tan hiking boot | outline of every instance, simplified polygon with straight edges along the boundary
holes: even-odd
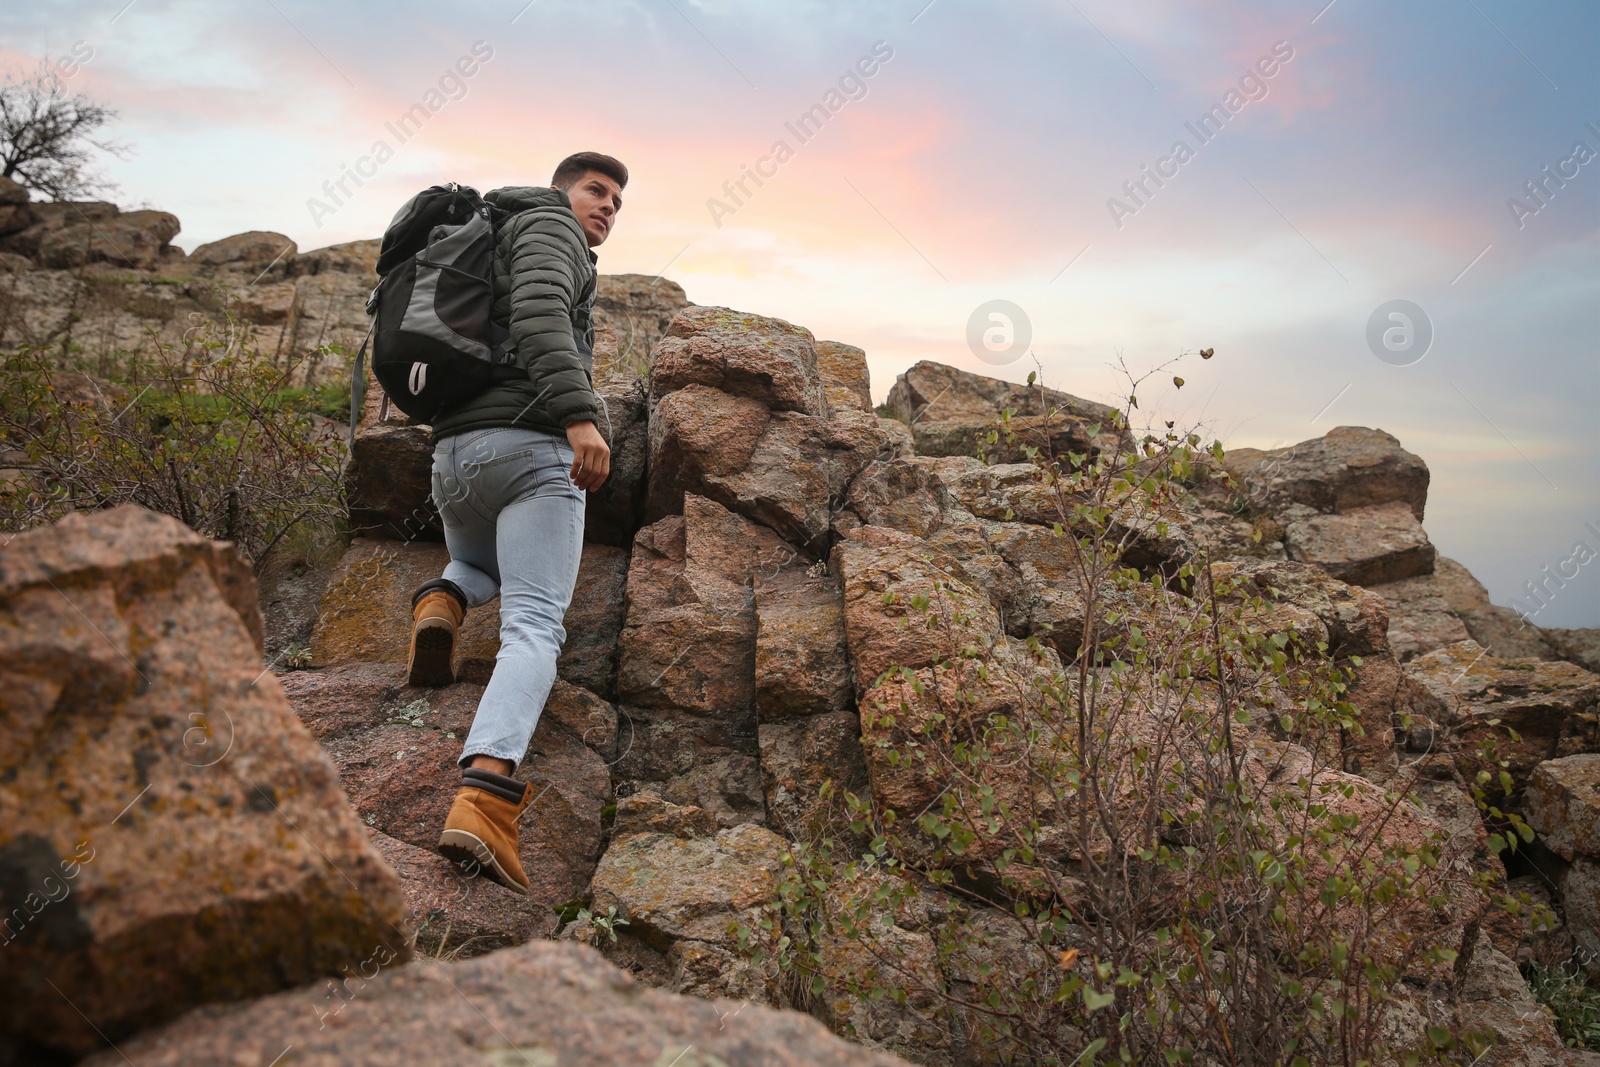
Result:
[[[477,768],[466,768],[438,845],[438,852],[469,873],[482,873],[517,893],[526,895],[529,884],[518,858],[518,820],[534,796],[531,786],[513,778]]]
[[[452,662],[456,636],[466,611],[465,597],[454,583],[444,579],[436,579],[420,586],[413,598],[414,625],[407,668],[408,684],[414,686],[440,687],[452,684],[455,680]]]

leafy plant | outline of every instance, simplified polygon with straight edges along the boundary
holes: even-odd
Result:
[[[1566,1045],[1575,1048],[1600,1048],[1600,991],[1591,986],[1583,972],[1576,964],[1548,968],[1536,963],[1531,966],[1528,979],[1530,989],[1539,1001],[1549,1007],[1554,1015],[1558,1032]]]
[[[279,661],[286,670],[301,670],[311,666],[313,659],[311,650],[307,647],[292,643],[282,649]]]
[[[617,917],[617,910],[614,906],[610,906],[605,915],[595,915],[586,908],[582,908],[577,912],[576,921],[587,924],[607,935],[610,941],[615,943],[618,939],[615,931],[617,927],[631,925],[627,919]]]
[[[1348,698],[1361,659],[1334,660],[1325,631],[1284,617],[1256,587],[1196,548],[1153,558],[1151,542],[1173,543],[1186,483],[1222,450],[1170,427],[1135,438],[1127,431],[1142,380],[1130,377],[1126,406],[1110,422],[1125,444],[1096,455],[1051,455],[1047,427],[1032,419],[1024,441],[1007,411],[996,435],[1035,464],[1028,500],[1044,503],[1081,603],[1081,638],[1065,662],[1036,636],[1021,641],[983,627],[983,595],[946,575],[909,599],[902,626],[941,650],[930,666],[894,668],[877,679],[859,707],[874,787],[871,797],[842,794],[852,832],[795,844],[780,890],[781,915],[740,939],[758,961],[775,942],[777,964],[799,991],[789,999],[847,1032],[878,1041],[891,1030],[906,1051],[939,1041],[981,1062],[1091,1063],[1348,1064],[1477,1056],[1488,1040],[1457,1025],[1444,996],[1418,998],[1412,991],[1458,988],[1500,883],[1407,799],[1416,770],[1397,767],[1383,786],[1348,771],[1373,723]],[[1483,769],[1473,785],[1480,807],[1506,827],[1490,848],[1512,848],[1527,826],[1492,806],[1489,791],[1505,782]],[[1402,1000],[1422,1022],[1406,1034],[1395,1021]]]
[[[344,447],[337,429],[309,409],[329,401],[326,395],[282,388],[295,369],[283,370],[243,345],[230,324],[198,328],[183,345],[154,343],[151,355],[123,354],[110,380],[73,371],[57,350],[28,344],[0,358],[0,437],[21,474],[0,487],[0,526],[13,531],[53,520],[68,512],[134,503],[175,517],[202,534],[231,541],[261,569],[274,548],[301,526],[336,528],[343,514],[340,481]]]

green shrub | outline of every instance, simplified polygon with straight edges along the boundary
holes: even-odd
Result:
[[[1531,966],[1528,978],[1530,988],[1539,1001],[1549,1007],[1554,1015],[1558,1032],[1567,1046],[1575,1048],[1600,1048],[1600,992],[1589,984],[1582,970],[1575,964],[1547,968],[1536,963]]]
[[[997,432],[1035,458],[1034,500],[1048,499],[1083,602],[1083,643],[1066,664],[1035,638],[975,637],[974,592],[948,577],[913,597],[904,624],[943,646],[932,667],[893,669],[876,680],[859,708],[874,793],[842,796],[852,831],[795,844],[781,888],[781,916],[747,944],[777,943],[776,961],[790,1000],[843,1030],[917,1057],[938,1041],[968,1061],[1056,1064],[1349,1064],[1441,1058],[1468,1062],[1486,1047],[1486,1036],[1461,1032],[1448,1010],[1501,882],[1411,805],[1405,768],[1384,788],[1345,771],[1349,744],[1365,727],[1346,694],[1359,661],[1335,663],[1320,636],[1284,623],[1270,603],[1199,556],[1136,569],[1123,561],[1138,536],[1164,539],[1197,463],[1221,449],[1170,429],[1145,436],[1129,453],[1057,457],[1015,438],[1007,417]],[[1527,826],[1489,806],[1487,771],[1476,789],[1479,805],[1516,831],[1490,843],[1507,848]],[[1422,1011],[1420,1025],[1397,1029],[1397,1003]],[[1135,381],[1117,429],[1137,404]],[[883,796],[911,798],[898,811]]]
[[[340,411],[338,389],[285,389],[296,368],[279,369],[257,353],[239,350],[222,327],[207,327],[183,345],[156,344],[151,355],[123,353],[105,365],[114,377],[98,380],[63,363],[59,347],[26,346],[0,357],[0,439],[13,455],[9,465],[18,473],[0,487],[0,526],[14,531],[54,520],[69,512],[134,503],[175,517],[205,535],[231,541],[260,568],[287,536],[302,542],[324,540],[343,515],[340,481],[344,445],[338,428],[318,413]]]

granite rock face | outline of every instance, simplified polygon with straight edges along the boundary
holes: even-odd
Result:
[[[170,213],[150,210],[137,210],[95,219],[79,213],[65,214],[39,238],[37,257],[46,268],[69,269],[93,263],[101,263],[124,268],[150,268],[167,259],[182,258],[182,252],[169,245],[180,229],[179,219]]]
[[[402,843],[432,851],[462,777],[458,762],[483,689],[468,682],[430,691],[404,686],[403,666],[359,663],[285,676],[290,704],[327,751],[355,810],[365,824]],[[585,691],[558,681],[515,776],[535,784],[536,797],[521,819],[519,856],[531,882],[530,897],[547,910],[583,893],[603,847],[603,811],[612,794],[606,762],[615,746],[616,716],[610,705]]]
[[[628,578],[625,621],[619,642],[618,692],[624,719],[617,772],[633,788],[647,788],[674,802],[713,810],[724,825],[764,820],[756,724],[756,614],[752,586],[757,574],[777,572],[800,558],[773,533],[704,498],[686,496],[682,516],[670,516],[640,531],[635,541]]]
[[[1492,737],[1514,783],[1514,793],[1519,800],[1536,766],[1544,761],[1600,749],[1597,706],[1600,702],[1600,678],[1570,663],[1498,658],[1468,639],[1413,659],[1406,667],[1411,708],[1422,717],[1442,726],[1458,728],[1467,739],[1487,740]],[[1505,728],[1517,731],[1513,740]]]
[[[412,625],[411,596],[418,585],[441,575],[450,556],[444,544],[358,539],[337,565],[324,590],[321,607],[311,639],[312,662],[317,668],[359,663],[405,664]],[[575,592],[566,617],[568,636],[558,668],[563,677],[607,696],[612,689],[614,635],[620,630],[623,604],[616,595],[628,558],[618,550],[604,545],[586,545]],[[469,609],[457,638],[455,662],[457,680],[487,685],[499,648],[499,598]]]
[[[711,307],[693,307],[681,313],[653,355],[650,380],[649,469],[645,514],[648,522],[681,511],[685,493],[699,494],[773,530],[814,558],[827,553],[833,505],[863,466],[894,451],[876,417],[854,406],[829,411],[816,344],[809,331],[780,320]]]
[[[770,979],[737,952],[739,924],[745,926],[756,940],[776,941],[761,925],[776,917],[778,881],[787,844],[767,829],[746,824],[718,831],[713,837],[686,837],[671,833],[645,832],[616,837],[594,874],[594,909],[616,909],[618,917],[627,920],[626,935],[634,943],[618,951],[649,949],[660,954],[672,977],[669,989],[711,997],[742,998],[759,1003],[771,1002],[775,991]]]
[[[287,671],[273,684],[321,747],[294,761],[274,802],[307,804],[306,831],[328,826],[385,879],[399,941],[328,968],[329,951],[300,942],[291,921],[267,947],[297,969],[222,999],[300,985],[289,995],[238,1008],[213,1005],[128,1044],[137,1062],[828,1062],[840,1047],[791,1014],[717,1045],[762,1002],[799,1007],[868,1045],[943,1067],[996,1061],[982,1048],[980,1008],[1001,981],[1027,973],[1055,982],[1060,964],[1001,910],[920,883],[863,941],[816,927],[823,974],[838,983],[886,961],[948,990],[971,1010],[912,989],[904,1001],[821,994],[756,961],[741,940],[772,949],[780,926],[780,879],[827,836],[849,853],[858,841],[845,792],[904,829],[884,837],[899,861],[957,869],[999,857],[1010,844],[973,817],[958,852],[913,831],[981,745],[997,758],[984,785],[1010,811],[1028,811],[1038,825],[1025,878],[1052,879],[1069,900],[1089,891],[1070,872],[1087,854],[1122,848],[1114,833],[1075,835],[1082,795],[1052,797],[1030,773],[1025,747],[1059,731],[1061,693],[1090,690],[1115,703],[1095,742],[1135,756],[1097,783],[1096,803],[1133,818],[1146,799],[1124,768],[1158,752],[1178,815],[1206,804],[1216,740],[1209,716],[1245,699],[1249,718],[1229,717],[1246,785],[1268,806],[1320,797],[1371,848],[1436,846],[1450,906],[1468,916],[1501,888],[1488,833],[1464,782],[1477,771],[1440,742],[1518,729],[1501,743],[1515,793],[1506,803],[1536,824],[1544,847],[1532,849],[1566,913],[1560,937],[1526,930],[1517,919],[1484,920],[1489,937],[1441,1000],[1436,972],[1407,971],[1415,1019],[1457,1011],[1499,1032],[1509,1053],[1483,1062],[1547,1062],[1553,1032],[1516,974],[1510,956],[1562,960],[1563,945],[1600,955],[1600,857],[1593,856],[1583,760],[1600,747],[1600,682],[1572,665],[1506,657],[1468,641],[1508,621],[1463,568],[1435,556],[1420,521],[1427,468],[1381,431],[1344,428],[1293,449],[1225,457],[1243,490],[1234,496],[1214,463],[1169,493],[1133,486],[1106,515],[1126,582],[1117,589],[1084,587],[1084,499],[1070,480],[1047,478],[994,430],[1008,409],[1012,430],[1075,457],[1131,447],[1106,408],[1064,395],[921,363],[900,377],[881,419],[872,409],[866,353],[774,318],[689,305],[672,283],[637,276],[601,278],[594,377],[612,437],[613,479],[588,499],[585,557],[570,611],[559,676],[516,776],[535,785],[519,838],[529,897],[465,876],[432,851],[460,778],[457,760],[498,653],[498,604],[472,608],[457,643],[461,682],[437,690],[404,685],[411,595],[447,559],[428,503],[429,432],[367,395],[346,480],[360,536],[312,591],[273,597],[273,644],[304,623],[290,601],[319,595],[309,669]],[[259,666],[262,628],[248,577],[223,549],[199,543],[184,590],[211,582],[198,615],[141,576],[121,602],[153,638],[100,646],[56,604],[54,625],[91,668],[51,677],[71,660],[15,624],[12,660],[0,660],[12,682],[0,732],[58,729],[38,710],[87,694],[109,707],[147,697],[106,647],[123,647],[136,672],[187,679],[201,669],[177,655],[163,626],[186,638],[206,619],[206,654],[243,642]],[[274,252],[277,234],[245,234],[165,259],[139,298],[180,320],[192,287],[288,346],[307,336],[337,338],[362,286],[370,287],[375,243]],[[1225,611],[1271,644],[1241,646],[1247,664],[1237,693],[1215,690],[1202,669],[1193,708],[1202,726],[1175,730],[1171,693],[1104,655],[1163,627],[1204,623],[1203,579],[1215,578]],[[82,899],[109,852],[62,852],[78,840],[0,829],[0,895],[38,920],[28,938],[78,937],[67,904]],[[210,752],[189,703],[149,717],[96,771],[149,789],[117,829],[212,802],[204,787],[174,794],[161,747],[178,743]],[[1355,721],[1288,745],[1277,734],[1304,676],[1280,680],[1252,666],[1293,636],[1345,672]],[[329,912],[309,854],[277,852],[262,868],[311,901],[293,916],[304,925]],[[820,906],[840,917],[886,887],[872,875],[827,886]],[[1540,656],[1583,657],[1585,634],[1558,635],[1525,625],[1504,647],[1538,643]],[[69,208],[25,203],[34,258]],[[29,879],[75,885],[67,899],[31,912]],[[18,288],[73,283],[29,258]],[[954,917],[985,938],[953,952],[940,932]],[[209,807],[185,826],[256,816],[245,793],[214,820]],[[731,999],[706,1010],[636,986]],[[27,760],[11,760],[36,791],[60,790]],[[49,1052],[31,1030],[0,1057]],[[53,1034],[62,1018],[0,1008]],[[83,614],[122,641],[109,612],[90,602]],[[117,217],[109,205],[80,205],[95,220]],[[1414,805],[1383,790],[1411,781]],[[211,996],[162,1000],[180,1012]],[[126,1019],[122,1036],[165,1017]]]
[[[1419,522],[1423,519],[1430,474],[1422,459],[1402,448],[1396,438],[1380,430],[1358,427],[1337,427],[1324,437],[1281,448],[1262,450],[1246,448],[1228,450],[1222,464],[1239,484],[1243,497],[1254,510],[1275,514],[1294,504],[1306,505],[1321,513],[1339,513],[1397,502],[1406,504]]]
[[[343,471],[343,481],[352,529],[358,536],[403,542],[415,540],[443,541],[441,520],[431,497],[432,460],[433,448],[427,426],[415,424],[391,405],[383,419],[376,418],[359,427]],[[381,391],[374,386],[369,398],[381,399]]]
[[[1384,597],[1389,616],[1388,641],[1397,658],[1403,661],[1470,637],[1467,627],[1452,605],[1442,586],[1441,572],[1446,565],[1459,566],[1441,557],[1436,560],[1434,573],[1371,586],[1372,591]]]
[[[296,243],[290,238],[280,233],[265,231],[249,231],[196,247],[188,256],[193,263],[243,270],[263,271],[283,258],[294,256],[298,250]]]
[[[114,1041],[203,1003],[255,997],[336,973],[382,949],[398,961],[407,958],[409,934],[400,887],[345,802],[332,763],[290,710],[275,676],[261,671],[260,618],[250,572],[227,545],[210,542],[167,517],[127,506],[95,514],[79,514],[14,537],[0,557],[0,890],[4,898],[6,994],[0,1006],[0,1049],[20,1057],[46,1050],[81,1055]]]
[[[1287,523],[1286,543],[1290,560],[1317,564],[1335,578],[1353,584],[1370,586],[1428,574],[1433,570],[1436,553],[1408,503],[1400,502],[1354,509],[1333,515],[1315,515]]]
[[[1002,442],[991,445],[986,441],[1005,409],[1015,411],[1014,426],[1022,435],[1044,430],[1049,454],[1062,457],[1078,452],[1091,458],[1101,452],[1131,448],[1131,439],[1111,427],[1112,408],[1054,390],[1042,389],[979,376],[924,360],[900,375],[890,390],[885,407],[892,416],[910,428],[918,456],[980,456],[989,462],[1019,462],[1025,458],[1021,451]]]
[[[717,1002],[646,989],[582,945],[538,941],[454,965],[425,961],[409,967],[371,967],[333,988],[306,987],[234,1008],[196,1012],[123,1045],[124,1053],[142,1067],[176,1067],[202,1063],[267,1062],[291,1045],[296,1063],[312,1067],[396,1067],[403,1064],[484,1064],[496,1067],[567,1064],[675,1064],[680,1067],[893,1067],[906,1061],[845,1043],[806,1015],[737,1002]],[[84,1067],[126,1067],[121,1054],[109,1050],[84,1062]]]
[[[417,954],[430,957],[469,958],[538,938],[551,938],[559,925],[557,915],[545,902],[515,893],[489,879],[463,873],[438,853],[372,831],[372,844],[398,876],[414,931]]]
[[[1529,823],[1539,834],[1543,844],[1570,862],[1580,855],[1600,858],[1600,753],[1581,753],[1540,763],[1532,773],[1524,803],[1525,814]]]

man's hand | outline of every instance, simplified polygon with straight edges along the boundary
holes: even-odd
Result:
[[[591,491],[600,488],[610,473],[610,449],[593,421],[582,421],[568,424],[565,429],[566,435],[575,453],[574,463],[570,473],[573,480],[582,490]]]

